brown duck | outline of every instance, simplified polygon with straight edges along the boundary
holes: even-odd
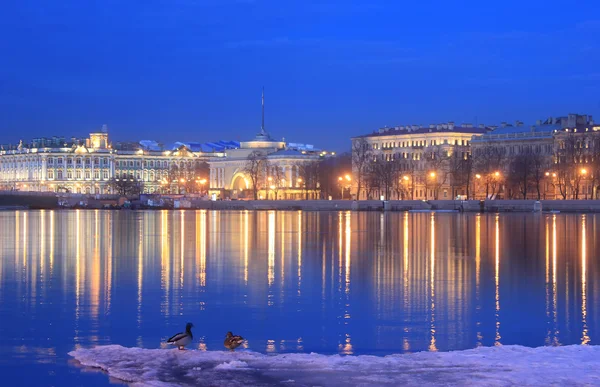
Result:
[[[233,351],[243,343],[245,339],[242,337],[238,335],[233,335],[232,332],[228,332],[224,341],[224,346],[228,349],[232,351]]]

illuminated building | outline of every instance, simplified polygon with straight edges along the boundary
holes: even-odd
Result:
[[[471,140],[488,132],[490,128],[482,124],[475,127],[469,124],[456,125],[452,122],[443,124],[424,126],[413,125],[382,128],[373,133],[352,138],[354,155],[357,144],[365,145],[369,151],[369,164],[372,168],[376,163],[393,165],[394,174],[389,174],[388,182],[381,182],[382,178],[371,179],[366,175],[361,177],[362,185],[359,199],[378,199],[382,196],[387,199],[453,199],[458,195],[464,195],[466,190],[464,184],[459,183],[446,164],[443,169],[433,161],[442,157],[450,159],[454,156],[460,160],[467,160],[471,155]],[[358,172],[353,161],[353,195],[357,194]],[[390,189],[384,189],[383,184],[389,184]],[[394,180],[390,182],[392,175]]]
[[[210,158],[223,157],[226,149],[240,146],[236,142],[201,143],[176,143],[168,148],[151,141],[141,141],[137,143],[122,143],[110,144],[107,127],[103,126],[101,130],[91,133],[87,139],[67,139],[56,137],[49,139],[35,139],[26,145],[21,141],[18,146],[1,146],[0,151],[0,189],[45,192],[57,192],[62,191],[87,194],[112,194],[111,179],[135,179],[141,182],[145,193],[162,192],[172,192],[178,184],[169,178],[173,166],[183,169],[193,170],[194,166],[205,162]]]

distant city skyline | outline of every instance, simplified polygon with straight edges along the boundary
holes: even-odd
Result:
[[[175,3],[96,5],[69,0],[54,5],[25,1],[3,5],[0,20],[2,62],[0,66],[0,143],[16,143],[20,140],[55,135],[81,137],[107,123],[113,141],[154,140],[165,143],[180,141],[214,141],[224,138],[241,141],[254,137],[261,127],[260,94],[265,86],[265,128],[272,137],[338,151],[349,150],[351,137],[367,133],[387,125],[426,125],[445,122],[497,125],[503,121],[530,124],[547,117],[574,113],[598,116],[600,108],[600,41],[600,6],[594,1],[580,1],[575,8],[543,1],[490,3],[470,2],[460,7],[452,3],[388,4],[382,0],[359,4],[332,0],[325,3],[258,1],[179,1]]]

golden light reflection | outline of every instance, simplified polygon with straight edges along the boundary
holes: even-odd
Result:
[[[20,232],[21,234],[20,227],[20,211],[16,211],[15,214],[15,262],[18,262],[20,255]]]
[[[559,345],[558,334],[558,325],[557,302],[557,238],[556,219],[556,215],[553,215],[553,227],[552,231],[553,235],[552,248],[552,282],[553,304],[553,345]]]
[[[29,235],[27,223],[28,219],[28,212],[24,210],[23,215],[23,258],[22,263],[23,261],[23,267],[25,268],[27,267],[28,259],[27,255],[28,241],[28,233]]]
[[[111,215],[109,218],[109,222],[105,222],[105,235],[108,235],[107,246],[107,268],[105,274],[105,286],[106,290],[105,303],[105,314],[110,312],[112,296],[112,275],[113,253],[113,231],[113,218]]]
[[[268,284],[270,288],[274,282],[274,276],[275,254],[275,211],[269,211],[268,216]]]
[[[279,221],[281,225],[280,234],[281,235],[280,239],[281,243],[280,260],[280,266],[281,296],[283,301],[284,294],[285,264],[285,235],[286,237],[285,230],[285,220],[283,214],[279,213],[280,217],[279,216]]]
[[[138,290],[137,297],[137,312],[138,314],[137,319],[138,327],[140,327],[142,322],[142,306],[143,284],[143,241],[144,237],[143,230],[143,220],[140,216],[139,223],[138,245],[137,274],[137,286]]]
[[[249,254],[249,212],[247,209],[244,213],[244,282],[246,286],[248,283],[248,276]]]
[[[169,295],[170,287],[170,261],[169,238],[169,232],[168,211],[164,209],[161,213],[161,286],[165,293],[165,299],[162,310],[165,315],[169,313],[169,307],[170,299]]]
[[[431,312],[430,329],[430,333],[431,337],[430,340],[429,351],[437,351],[436,340],[435,336],[436,332],[435,321],[435,216],[432,212],[430,222],[430,306]]]
[[[338,231],[339,239],[338,244],[339,242],[338,251],[338,286],[340,291],[341,291],[342,277],[342,270],[343,242],[343,214],[340,212],[338,215]]]
[[[90,314],[93,320],[97,319],[99,311],[100,295],[101,268],[100,248],[100,244],[99,215],[99,210],[95,210],[94,215],[94,230],[93,234],[94,246],[92,253],[92,277],[90,283]]]
[[[197,213],[196,220],[197,220],[196,229],[196,246],[197,258],[199,262],[197,263],[198,269],[198,276],[199,284],[202,288],[206,286],[206,253],[207,245],[206,224],[207,220],[206,215],[206,210],[200,210],[199,217]],[[245,280],[247,284],[247,267],[246,265],[245,276]],[[247,242],[247,230],[246,232],[246,244]],[[247,228],[247,218],[245,224]],[[247,250],[246,252],[246,258],[247,256]]]
[[[77,209],[75,213],[76,220],[75,225],[76,230],[75,250],[76,274],[75,292],[76,300],[76,306],[75,315],[78,320],[79,317],[80,309],[80,300],[82,293],[81,285],[83,277],[82,272],[82,268],[80,252],[80,246],[81,242],[80,237],[80,222],[81,210]]]
[[[184,283],[184,266],[185,244],[185,212],[183,209],[180,213],[180,264],[179,271],[180,279],[179,277],[180,283],[180,289],[183,289]]]
[[[499,266],[500,260],[499,247],[500,249],[499,242],[500,238],[499,233],[499,215],[496,215],[495,220],[495,320],[496,318],[495,327],[496,328],[494,345],[498,346],[501,345],[500,326],[500,320],[499,316],[500,308],[499,277]]]
[[[339,350],[342,354],[347,355],[351,355],[355,352],[353,352],[353,347],[351,338],[350,334],[346,334],[345,337],[344,343],[339,345]]]
[[[476,325],[477,332],[476,335],[477,341],[476,346],[482,346],[482,342],[483,338],[481,330],[481,322],[479,316],[481,309],[481,296],[480,291],[481,269],[481,215],[478,213],[476,216],[476,223],[475,246],[475,252],[476,274],[476,312],[477,316]]]
[[[545,255],[545,295],[546,315],[547,319],[550,320],[550,238],[549,229],[548,218],[546,218],[545,225],[545,240],[546,244]],[[551,330],[548,324],[547,334],[545,342],[546,345],[550,345],[551,339]]]
[[[55,211],[51,209],[50,214],[50,231],[49,235],[50,239],[49,263],[50,269],[50,275],[52,276],[53,273],[54,255],[55,223]]]
[[[403,269],[404,301],[404,310],[407,311],[409,306],[409,277],[408,273],[409,263],[409,231],[408,212],[405,212],[403,218]]]
[[[43,282],[45,272],[45,241],[46,237],[45,220],[45,210],[40,210],[40,228],[39,232],[40,250],[40,274]]]
[[[582,313],[582,325],[583,323],[581,343],[583,345],[590,343],[590,338],[588,333],[587,318],[587,251],[586,228],[586,216],[582,215],[581,225],[582,231],[581,244],[581,279],[582,305],[581,309]]]
[[[298,211],[297,224],[297,282],[298,280],[297,287],[297,293],[299,297],[301,294],[302,270],[302,211]],[[325,261],[323,258],[323,269]],[[325,277],[323,272],[323,282]],[[323,283],[323,289],[324,287],[324,281]]]
[[[348,210],[345,215],[345,259],[345,290],[346,294],[350,294],[350,288],[351,254],[351,214]]]

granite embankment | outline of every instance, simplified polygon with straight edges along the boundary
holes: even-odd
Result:
[[[277,201],[257,200],[259,201],[196,201],[192,203],[194,208],[220,210],[295,210],[318,211],[443,211],[470,212],[532,212],[547,211],[570,212],[600,212],[600,200],[544,200],[540,201],[530,200],[493,200],[479,201],[475,200],[463,201],[441,200],[422,201],[416,200],[396,201],[386,201],[314,200],[290,201],[283,200]]]
[[[492,200],[481,201],[477,200],[460,201],[448,200],[432,200],[428,201],[416,200],[392,200],[388,201],[370,200],[357,201],[347,200],[286,200],[212,201],[196,199],[190,199],[191,208],[217,210],[293,210],[316,211],[415,211],[490,212],[537,212],[541,211],[574,212],[600,212],[600,200]],[[41,193],[11,192],[9,193],[0,193],[0,209],[4,210],[29,208],[34,209],[51,209],[60,208],[56,194],[50,193]],[[61,200],[71,204],[85,201],[88,208],[102,208],[102,205],[91,205],[97,202],[103,204],[101,199],[87,198],[80,194],[63,195]],[[143,203],[133,200],[134,208],[147,208]]]

